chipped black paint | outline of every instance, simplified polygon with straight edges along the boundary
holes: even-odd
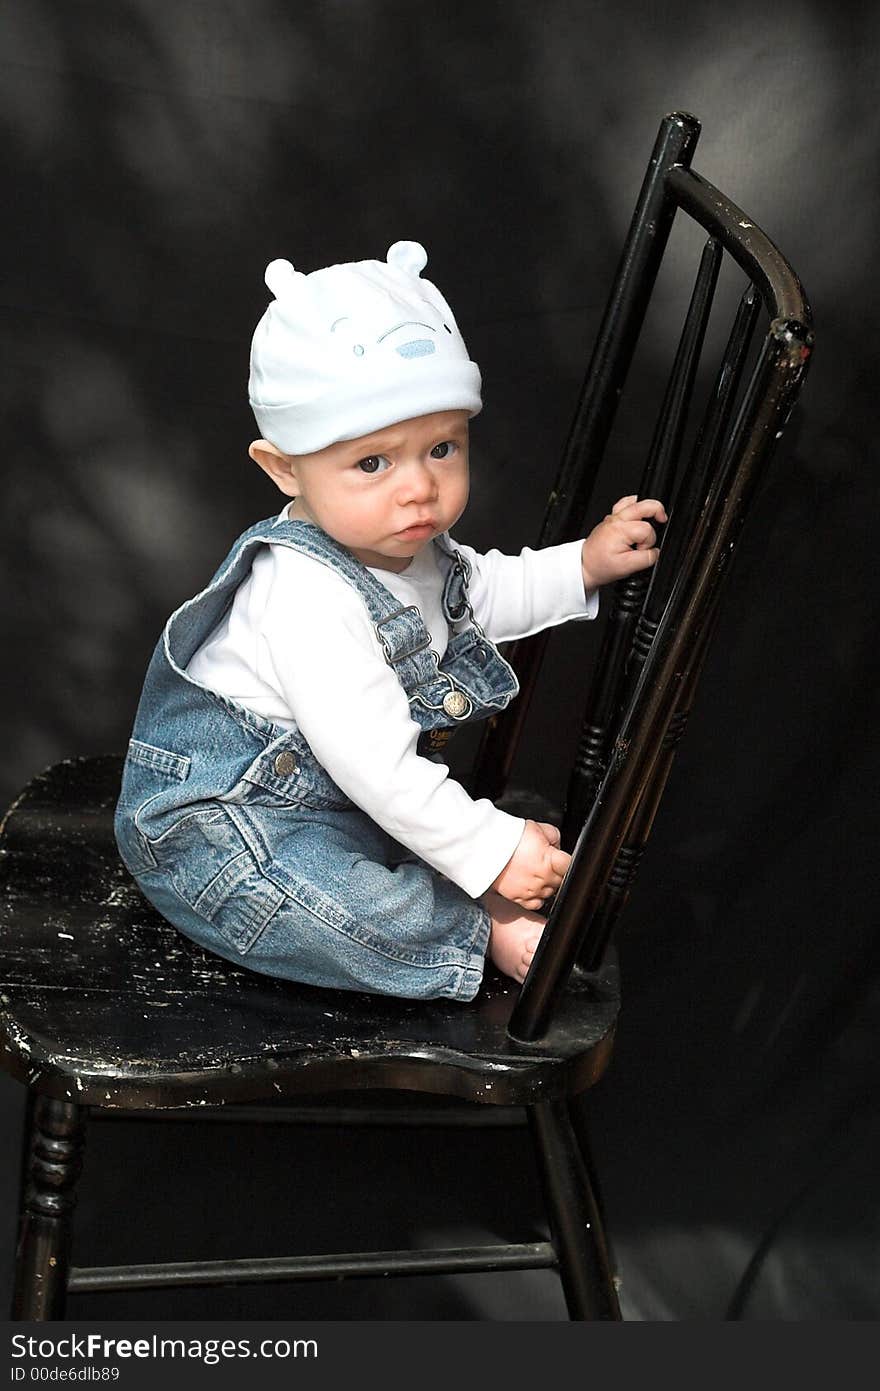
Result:
[[[0,1057],[4,1069],[48,1097],[105,1108],[195,1107],[283,1097],[344,1087],[404,1087],[502,1104],[520,1104],[587,1088],[602,1071],[610,1050],[617,1008],[616,980],[613,965],[597,981],[573,985],[553,1030],[541,1046],[515,1044],[505,1034],[517,987],[491,972],[474,1004],[405,1001],[298,985],[257,975],[201,950],[164,921],[143,898],[118,858],[111,832],[121,764],[115,756],[62,762],[33,780],[7,818],[2,838],[0,918]]]

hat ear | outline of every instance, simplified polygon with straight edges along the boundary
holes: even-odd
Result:
[[[388,249],[386,260],[388,265],[417,277],[426,265],[428,257],[424,248],[421,244],[411,241],[398,241]]]
[[[265,272],[265,281],[267,286],[276,298],[284,297],[292,293],[307,278],[304,274],[295,270],[293,266],[287,259],[276,259],[269,263]]]

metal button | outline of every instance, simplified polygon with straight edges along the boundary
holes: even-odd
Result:
[[[297,774],[300,770],[293,753],[289,751],[282,751],[274,758],[274,770],[276,774],[283,777]]]
[[[469,698],[460,691],[452,690],[445,695],[442,702],[444,712],[453,718],[460,719],[470,714],[472,709],[472,704]]]
[[[487,660],[488,654],[485,648],[478,646],[474,650],[473,656],[477,664],[481,666],[485,665]]]

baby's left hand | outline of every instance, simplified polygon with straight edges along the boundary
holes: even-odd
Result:
[[[654,565],[659,555],[654,528],[647,519],[651,517],[664,524],[668,519],[662,503],[654,499],[637,500],[637,495],[630,495],[617,500],[610,513],[596,526],[583,543],[582,552],[583,582],[587,591]]]

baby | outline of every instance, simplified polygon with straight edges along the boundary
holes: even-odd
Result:
[[[398,242],[378,261],[331,266],[306,275],[277,260],[265,272],[274,298],[253,335],[249,395],[261,434],[249,452],[286,498],[281,513],[245,531],[207,587],[170,617],[150,663],[128,751],[115,825],[121,855],[146,896],[182,932],[216,953],[255,970],[304,982],[409,997],[471,999],[479,988],[487,954],[500,972],[523,981],[545,922],[537,910],[558,890],[569,862],[555,827],[509,815],[458,785],[439,755],[455,727],[505,709],[518,690],[515,675],[494,644],[597,613],[597,587],[654,564],[658,554],[651,519],[667,520],[661,502],[624,496],[586,539],[514,556],[478,552],[450,537],[468,499],[468,422],[481,408],[481,380],[443,295],[421,274],[428,256],[416,242]]]

